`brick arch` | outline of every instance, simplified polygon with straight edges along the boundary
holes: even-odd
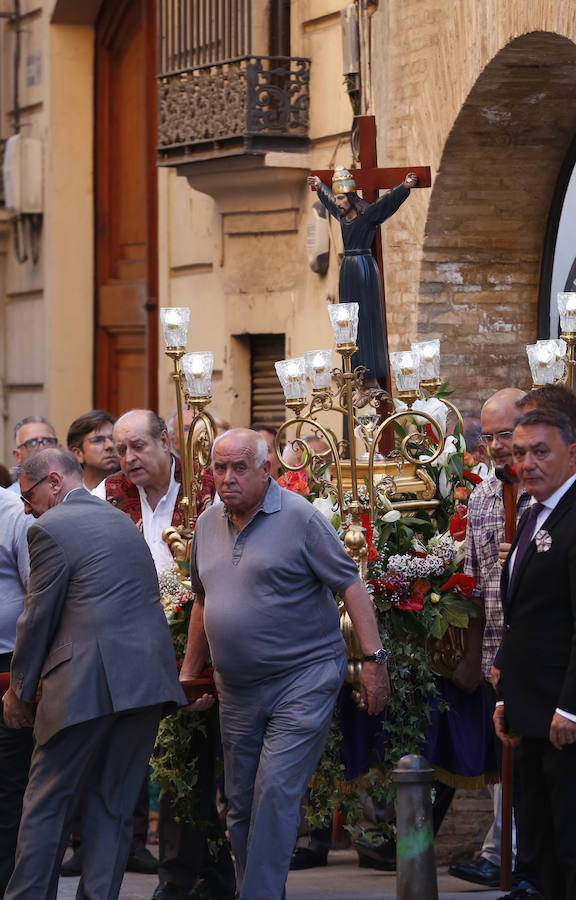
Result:
[[[547,32],[533,32],[513,40],[491,60],[475,83],[453,125],[445,145],[429,205],[423,248],[418,315],[419,338],[438,336],[442,339],[443,375],[450,378],[457,400],[468,409],[480,405],[490,391],[510,384],[529,387],[530,381],[524,346],[537,338],[539,276],[547,221],[559,171],[576,130],[576,112],[573,101],[576,88],[576,45],[565,37]]]

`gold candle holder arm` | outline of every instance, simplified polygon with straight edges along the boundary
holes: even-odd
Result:
[[[189,498],[190,520],[195,523],[198,515],[198,498],[202,490],[202,475],[210,467],[212,450],[217,430],[217,426],[211,414],[204,409],[210,398],[199,401],[195,400],[191,401],[187,396],[187,403],[197,411],[194,416],[190,425],[185,445],[186,449],[185,453],[187,474],[187,494]],[[201,423],[205,427],[200,430],[196,427]]]

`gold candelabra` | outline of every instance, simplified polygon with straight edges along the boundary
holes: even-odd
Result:
[[[166,346],[166,354],[173,362],[172,378],[175,390],[182,473],[182,496],[180,507],[183,517],[183,524],[176,528],[172,526],[164,530],[163,537],[170,547],[176,562],[183,564],[186,570],[190,555],[190,549],[194,526],[199,513],[198,504],[202,491],[202,477],[211,464],[211,453],[216,431],[216,423],[206,408],[211,400],[211,379],[213,367],[213,354],[208,351],[186,353],[186,344],[190,313],[189,308],[172,307],[161,309],[161,320]],[[184,420],[184,408],[194,412],[187,430]]]

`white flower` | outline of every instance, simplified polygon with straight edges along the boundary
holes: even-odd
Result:
[[[401,512],[395,509],[391,509],[386,513],[382,517],[382,521],[388,523],[393,523],[398,521],[401,517]]]
[[[313,501],[313,505],[333,526],[337,531],[340,525],[340,514],[338,506],[334,503],[330,497],[318,497]]]
[[[438,423],[444,436],[446,432],[447,416],[448,409],[437,397],[432,397],[427,399],[419,399],[414,402],[412,406],[412,412],[418,411],[423,412],[435,419]],[[416,423],[421,424],[423,420],[416,416]]]

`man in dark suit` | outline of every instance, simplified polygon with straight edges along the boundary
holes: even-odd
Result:
[[[497,735],[504,741],[519,745],[519,771],[526,803],[528,826],[536,845],[546,900],[576,900],[576,540],[576,431],[565,413],[538,408],[524,415],[515,427],[512,450],[517,471],[525,490],[534,498],[522,519],[502,575],[502,596],[504,611],[504,636],[494,665],[500,670],[499,697],[494,718]]]
[[[82,485],[82,470],[72,453],[54,449],[41,452],[23,463],[20,482],[25,510],[42,520],[29,528],[30,583],[24,612],[18,621],[10,687],[3,699],[5,720],[9,727],[26,727],[32,723],[38,682],[42,678],[42,692],[34,722],[35,745],[24,803],[15,868],[5,898],[55,899],[60,866],[75,805],[82,799],[85,814],[83,832],[83,871],[78,895],[109,900],[118,896],[129,850],[132,828],[132,811],[152,750],[159,720],[165,705],[186,702],[178,683],[174,653],[167,623],[160,603],[155,566],[144,539],[124,514],[89,494]]]

